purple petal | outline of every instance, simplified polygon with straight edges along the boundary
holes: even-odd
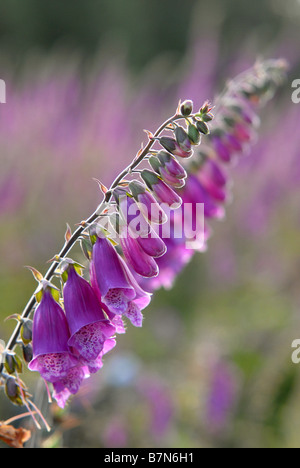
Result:
[[[108,306],[114,313],[121,314],[126,310],[128,302],[135,298],[135,292],[128,282],[120,263],[119,256],[112,244],[105,238],[98,237],[93,249],[93,258],[94,280],[97,284],[102,302]]]
[[[157,264],[154,259],[150,256],[146,254],[139,244],[136,239],[133,238],[128,229],[127,226],[123,226],[123,231],[120,237],[120,243],[125,257],[127,261],[138,274],[145,277],[152,277],[158,275],[158,269]],[[128,308],[126,307],[123,312]]]
[[[89,324],[83,327],[72,336],[69,341],[69,346],[75,348],[86,361],[91,361],[96,359],[102,350],[106,339],[111,336],[115,333],[115,328],[107,321],[101,321]]]
[[[142,314],[140,309],[136,303],[132,302],[129,305],[127,310],[124,315],[128,316],[127,317],[135,327],[142,327],[143,318],[143,314]]]
[[[49,354],[45,354],[39,355],[30,362],[28,366],[30,370],[39,372],[43,378],[49,382],[53,382],[62,378],[66,377],[71,367],[77,364],[78,360],[69,353],[53,353]]]

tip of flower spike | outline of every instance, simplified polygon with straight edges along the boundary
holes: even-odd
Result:
[[[199,113],[202,114],[206,114],[211,112],[214,107],[209,101],[205,101],[205,102],[201,108],[200,107]]]

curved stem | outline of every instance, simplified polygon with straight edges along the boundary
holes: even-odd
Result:
[[[84,225],[80,225],[65,244],[57,256],[61,259],[65,258],[68,253],[88,226],[97,220],[111,199],[114,190],[124,178],[134,170],[145,158],[155,141],[149,137],[149,141],[146,146],[125,170],[118,175],[105,195],[103,200],[92,215],[85,221]],[[34,293],[23,310],[20,321],[15,328],[7,344],[4,352],[13,350],[16,345],[20,332],[22,324],[22,319],[27,318],[31,312],[36,303],[35,293]],[[153,136],[156,137],[172,122],[183,117],[177,113],[176,114],[164,122],[157,130]],[[53,262],[43,278],[50,282],[61,260],[58,262]],[[0,364],[0,375],[3,369],[3,364]]]

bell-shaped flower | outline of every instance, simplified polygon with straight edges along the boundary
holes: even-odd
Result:
[[[186,159],[191,157],[193,153],[193,150],[191,149],[191,144],[189,140],[188,146],[181,144],[179,144],[176,140],[170,137],[165,136],[161,136],[163,137],[158,138],[160,145],[172,154]],[[186,142],[188,141],[187,139]]]
[[[147,254],[141,246],[129,228],[125,223],[119,226],[121,230],[120,235],[120,243],[126,260],[133,269],[137,273],[145,277],[152,277],[158,275],[158,269],[157,264],[153,257]]]
[[[223,170],[221,169],[219,164],[210,157],[206,157],[201,165],[200,169],[198,172],[197,176],[201,183],[213,198],[219,201],[224,202],[228,195],[226,190],[227,178]]]
[[[68,278],[63,290],[64,304],[67,319],[71,335],[68,344],[70,347],[75,348],[86,361],[91,361],[96,359],[102,350],[105,342],[109,338],[115,333],[115,328],[106,317],[102,309],[95,292],[89,283],[77,273],[74,267],[70,265],[68,271]]]
[[[178,179],[184,179],[187,177],[187,173],[183,166],[178,162],[176,158],[169,153],[165,151],[160,151],[157,155],[157,157],[162,164],[163,166],[170,175]]]
[[[47,288],[44,292],[40,303],[35,312],[33,320],[33,359],[29,364],[29,369],[33,371],[38,371],[44,379],[50,382],[54,382],[66,377],[70,369],[77,365],[78,361],[76,357],[71,354],[69,349],[68,342],[70,337],[70,333],[66,317],[64,312],[60,305],[55,301],[49,288]]]
[[[129,283],[120,262],[120,256],[109,240],[102,234],[98,234],[97,239],[93,247],[90,269],[91,277],[93,277],[93,287],[96,291],[96,293],[100,299],[109,309],[113,314],[123,314],[131,300],[135,298],[135,293],[134,289]]]
[[[142,289],[136,276],[134,271],[132,271],[128,265],[123,261],[123,267],[129,281],[132,285],[136,291],[136,295],[135,299],[128,304],[128,308],[124,314],[131,322],[134,326],[138,327],[142,327],[143,315],[141,311],[145,309],[149,304],[151,300],[151,294]]]
[[[146,219],[152,223],[157,224],[164,224],[168,219],[166,214],[160,206],[156,199],[154,198],[152,194],[143,183],[135,180],[135,181],[130,182],[129,186],[130,190],[140,209],[142,214]]]
[[[195,206],[198,204],[204,204],[204,216],[208,218],[215,218],[222,219],[225,213],[224,211],[224,207],[214,202],[211,196],[198,179],[195,175],[192,174],[188,177],[186,185],[184,189],[184,199],[185,203],[189,203]]]
[[[146,169],[142,171],[141,176],[150,189],[152,190],[155,196],[160,203],[164,203],[169,206],[173,209],[176,209],[180,207],[182,203],[182,200],[177,193],[168,186],[156,173]]]
[[[130,196],[122,189],[118,189],[118,193],[113,194],[117,202],[120,215],[118,219],[119,229],[121,224],[128,226],[128,235],[132,235],[136,240],[139,245],[147,255],[157,258],[163,255],[166,251],[166,247],[163,241],[156,233],[142,214],[139,206],[134,199]]]

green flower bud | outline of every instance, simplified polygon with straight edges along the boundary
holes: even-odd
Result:
[[[189,137],[186,131],[181,126],[177,126],[174,131],[177,143],[183,151],[190,151],[191,149],[191,142]]]
[[[20,335],[21,333],[21,338],[24,344],[27,344],[31,342],[32,340],[32,321],[29,319],[24,320],[24,321],[22,325]]]
[[[23,404],[20,389],[14,377],[10,377],[6,379],[5,388],[5,392],[7,396],[13,404],[20,406],[24,405]]]
[[[195,125],[190,123],[188,127],[188,136],[190,140],[193,145],[197,145],[200,143],[201,137],[201,136],[196,126]]]
[[[198,131],[203,134],[206,135],[210,133],[209,128],[205,122],[198,120],[197,119],[197,123],[196,123]]]
[[[152,156],[149,158],[149,162],[152,168],[155,172],[159,174],[160,170],[160,168],[162,165],[162,164],[158,158],[154,156]]]
[[[29,363],[33,358],[33,349],[31,344],[26,344],[28,345],[23,344],[22,347],[23,357],[26,363]]]
[[[13,354],[9,353],[6,353],[4,361],[4,366],[8,374],[13,374],[15,371],[15,362]]]
[[[184,116],[188,116],[192,113],[193,109],[193,101],[189,100],[185,100],[181,105],[180,110],[182,115]]]

